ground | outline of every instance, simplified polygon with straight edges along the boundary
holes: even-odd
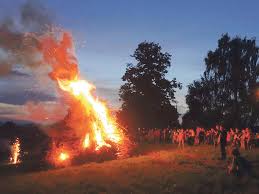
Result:
[[[104,193],[110,194],[119,193],[179,193],[193,193],[202,194],[217,193],[221,194],[226,193],[240,193],[259,194],[259,148],[249,151],[244,151],[240,153],[252,162],[255,175],[242,177],[228,176],[226,172],[227,161],[219,161],[219,150],[207,145],[199,146],[187,147],[183,150],[180,150],[171,145],[142,145],[136,152],[136,156],[130,158],[99,163],[90,163],[82,165],[44,171],[21,174],[4,175],[0,176],[0,193],[7,194],[11,193],[24,194],[59,194]]]

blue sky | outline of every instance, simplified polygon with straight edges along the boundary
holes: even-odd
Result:
[[[153,41],[158,43],[162,46],[163,50],[172,54],[172,68],[170,69],[167,77],[170,79],[176,77],[178,81],[183,82],[183,89],[176,94],[180,113],[186,111],[185,96],[187,92],[186,86],[194,80],[199,78],[204,69],[204,58],[209,50],[214,49],[217,45],[217,41],[223,33],[228,33],[232,36],[240,35],[239,36],[251,38],[259,35],[259,15],[258,13],[259,1],[223,0],[212,1],[208,0],[201,1],[201,0],[190,1],[184,0],[179,1],[169,0],[101,0],[76,0],[72,1],[68,0],[46,0],[41,2],[50,12],[56,24],[63,28],[67,29],[73,33],[75,39],[77,56],[79,60],[80,70],[83,77],[96,84],[98,95],[107,100],[114,107],[119,107],[118,94],[118,89],[122,83],[121,78],[125,71],[126,64],[134,61],[130,56],[139,43],[143,41]],[[26,1],[22,0],[0,0],[0,17],[11,14],[16,15],[19,6]],[[1,96],[3,91],[0,88]],[[0,81],[4,82],[0,77]]]

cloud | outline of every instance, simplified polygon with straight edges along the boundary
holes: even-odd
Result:
[[[24,72],[22,72],[18,70],[11,70],[11,71],[8,75],[8,76],[13,77],[30,77],[31,75]]]
[[[27,102],[26,104],[22,105],[14,105],[12,104],[0,103],[0,119],[2,118],[16,120],[22,120],[45,123],[43,122],[52,123],[58,121],[64,118],[67,112],[67,110],[65,106],[61,103],[57,102],[41,102],[37,103],[33,102]]]
[[[119,89],[114,87],[108,87],[102,86],[98,87],[98,86],[96,87],[97,91],[96,92],[98,97],[99,97],[103,100],[107,102],[108,106],[110,106],[112,108],[118,109],[120,107],[121,103],[119,100],[119,94],[118,96]]]
[[[22,115],[24,114],[23,109],[23,105],[16,105],[10,104],[0,103],[0,116],[11,115]]]
[[[0,77],[0,103],[12,104],[17,105],[22,105],[29,101],[39,102],[54,101],[57,99],[56,94],[55,86],[51,80],[45,75],[46,74],[44,71],[43,75],[39,74],[36,74],[36,72],[27,71],[23,69],[14,68],[9,74],[4,76]]]
[[[17,105],[22,105],[29,101],[39,102],[50,101],[55,101],[56,99],[56,97],[51,95],[40,92],[34,91],[10,91],[0,94],[0,102],[3,103]]]
[[[30,68],[41,66],[46,64],[42,60],[39,53],[39,46],[40,44],[36,36],[47,31],[49,26],[52,24],[51,18],[48,12],[43,6],[39,4],[34,1],[29,0],[20,7],[19,13],[19,17],[15,18],[11,17],[12,16],[1,19],[0,24],[0,72],[0,76],[2,76],[10,73],[15,65],[19,64]]]

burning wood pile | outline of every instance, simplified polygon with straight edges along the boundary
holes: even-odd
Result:
[[[33,33],[22,36],[27,40],[32,40],[36,42],[33,46],[31,43],[29,47],[33,47],[33,52],[39,56],[40,63],[50,68],[49,74],[46,75],[55,83],[59,99],[64,104],[64,108],[69,110],[63,122],[63,127],[70,130],[64,130],[58,127],[58,137],[54,138],[50,136],[53,140],[51,148],[47,155],[47,161],[56,166],[62,166],[70,164],[76,159],[81,157],[86,158],[94,153],[96,155],[106,152],[112,153],[114,158],[126,156],[128,152],[129,140],[126,136],[124,130],[119,125],[104,101],[95,96],[95,86],[87,81],[80,78],[77,60],[75,56],[72,37],[70,33],[61,30],[59,31],[52,31],[39,35]],[[11,148],[11,152],[10,163],[15,164],[21,162],[20,157],[20,140],[17,138]]]
[[[125,135],[121,127],[117,123],[115,119],[111,114],[105,103],[94,96],[95,86],[86,81],[79,78],[79,74],[77,62],[74,52],[72,36],[66,32],[61,32],[57,37],[52,34],[45,35],[37,39],[40,41],[40,49],[45,61],[53,68],[49,75],[56,82],[61,94],[69,98],[68,103],[70,112],[70,116],[66,120],[66,125],[73,129],[73,132],[69,134],[78,141],[73,142],[73,146],[69,143],[64,141],[58,146],[53,146],[50,155],[50,160],[54,165],[58,165],[68,163],[75,157],[81,154],[85,151],[98,152],[104,148],[112,148],[116,150],[116,155],[121,156],[125,155],[127,151],[127,144],[128,140]]]
[[[68,110],[68,114],[64,120],[64,128],[68,128],[71,130],[60,130],[58,141],[54,138],[52,148],[48,156],[48,160],[55,165],[69,163],[77,156],[87,153],[100,153],[106,150],[113,150],[116,156],[125,156],[128,150],[129,141],[123,130],[118,124],[104,101],[102,101],[95,96],[95,86],[87,81],[81,78],[75,53],[72,35],[68,32],[61,29],[57,29],[51,22],[42,9],[36,9],[29,2],[22,7],[19,22],[20,26],[16,26],[17,21],[0,24],[0,38],[1,36],[0,47],[1,51],[6,57],[2,59],[0,70],[1,74],[9,74],[17,65],[21,69],[30,71],[32,75],[36,69],[47,71],[43,76],[50,78],[54,83],[59,102],[64,104],[63,110]],[[14,147],[14,153],[19,154],[19,140],[17,140],[16,147]],[[18,162],[17,155],[12,154],[12,162]],[[36,114],[38,112],[32,111]]]

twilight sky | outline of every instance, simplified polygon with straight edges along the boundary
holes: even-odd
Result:
[[[172,66],[167,77],[170,79],[174,77],[183,84],[183,89],[176,94],[179,112],[183,114],[186,110],[185,97],[187,90],[187,85],[199,78],[204,69],[204,58],[209,50],[214,49],[217,45],[217,41],[223,33],[228,33],[232,36],[239,36],[251,38],[259,35],[259,17],[258,10],[259,0],[197,0],[193,1],[181,0],[92,0],[45,0],[40,2],[48,9],[56,24],[72,32],[76,43],[76,51],[82,76],[97,86],[97,94],[102,98],[106,99],[110,105],[117,108],[120,104],[118,100],[118,89],[122,83],[121,78],[125,71],[126,64],[134,61],[130,56],[139,43],[146,40],[158,43],[162,46],[163,50],[172,54]],[[34,111],[38,112],[37,103],[55,103],[55,98],[47,92],[49,88],[43,88],[25,74],[13,71],[11,75],[0,77],[0,117],[25,118],[24,108],[30,100],[30,105],[35,104]],[[19,8],[26,0],[0,0],[0,17],[9,16],[16,16]]]

